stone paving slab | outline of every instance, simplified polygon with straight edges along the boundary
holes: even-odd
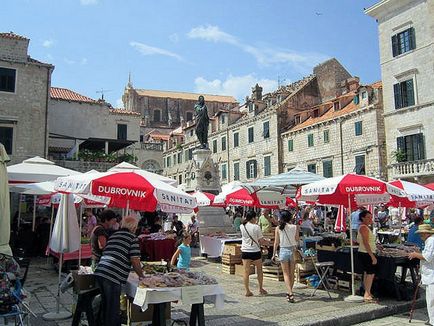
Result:
[[[391,300],[385,300],[377,304],[352,303],[344,302],[343,298],[350,293],[342,292],[333,292],[330,300],[326,291],[318,290],[314,297],[310,297],[314,289],[295,289],[295,295],[296,303],[292,304],[285,301],[285,288],[283,282],[265,280],[264,286],[270,294],[266,296],[258,295],[257,280],[252,276],[250,282],[252,291],[255,295],[246,299],[241,276],[222,274],[219,263],[209,263],[203,258],[195,257],[192,263],[192,270],[201,270],[216,277],[226,293],[225,306],[221,311],[209,304],[205,304],[206,325],[286,325],[290,326],[313,325],[350,325],[376,319],[380,322],[379,318],[409,311],[410,302],[399,302]],[[55,311],[57,287],[57,274],[53,267],[46,265],[46,260],[36,259],[31,263],[25,287],[30,294],[28,301],[38,318],[30,318],[31,325],[63,326],[71,324],[71,319],[57,322],[42,320],[42,314]],[[71,288],[66,293],[62,294],[60,302],[61,310],[72,311],[74,299]],[[172,304],[172,311],[179,311],[189,316],[189,308],[178,304]],[[397,325],[395,320],[384,320],[384,324],[377,325]],[[425,303],[421,299],[418,304],[423,307]]]

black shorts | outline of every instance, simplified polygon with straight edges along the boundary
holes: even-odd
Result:
[[[358,256],[363,272],[365,272],[368,274],[374,274],[376,273],[377,265],[373,265],[372,263],[372,259],[368,253],[360,252],[358,252]]]
[[[257,260],[262,259],[262,255],[260,251],[256,252],[242,252],[241,258],[244,260]]]

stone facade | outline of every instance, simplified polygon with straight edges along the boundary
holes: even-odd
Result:
[[[433,90],[434,78],[434,0],[411,0],[389,1],[383,0],[367,9],[366,13],[378,21],[380,51],[380,59],[382,74],[384,101],[384,115],[386,135],[389,179],[401,178],[423,182],[434,182],[434,118],[432,113],[434,109],[434,94]],[[405,92],[405,99],[399,94]]]
[[[96,139],[101,140],[101,150],[105,150],[104,140],[108,143],[107,151],[114,151],[114,144],[120,141],[132,142],[135,143],[139,141],[140,131],[140,115],[134,112],[129,112],[125,110],[114,109],[107,103],[103,101],[97,101],[83,96],[67,89],[52,88],[49,106],[49,125],[50,137],[49,142],[50,152],[53,156],[59,149],[64,152],[72,149],[76,144],[79,146],[90,139]],[[127,134],[121,137],[119,133],[119,125],[123,125]],[[65,119],[69,119],[66,124]]]
[[[223,184],[238,180],[242,182],[249,182],[255,179],[277,174],[284,171],[283,160],[284,151],[281,139],[281,133],[295,125],[302,122],[304,114],[308,115],[311,108],[325,101],[333,94],[340,93],[343,86],[351,76],[340,64],[336,59],[331,59],[315,68],[315,74],[306,77],[290,85],[282,87],[271,93],[262,95],[262,89],[257,85],[252,88],[252,94],[245,103],[236,110],[220,110],[211,118],[208,142],[212,160],[219,165],[221,182]],[[194,121],[187,123],[182,132],[172,136],[168,142],[163,155],[164,163],[164,174],[177,180],[181,185],[187,178],[192,165],[193,151],[198,145],[194,130],[195,126]]]
[[[51,75],[55,66],[32,59],[28,54],[29,39],[20,36],[12,33],[0,33],[0,71],[3,77],[7,73],[10,77],[7,89],[0,91],[0,141],[6,144],[12,164],[18,163],[27,158],[37,156],[46,157],[48,148],[48,110],[49,92],[51,81]]]
[[[291,128],[282,134],[283,162],[286,171],[298,166],[315,173],[329,177],[355,172],[379,178],[386,179],[385,142],[382,100],[380,82],[373,85],[357,87],[357,89],[314,107],[310,110],[308,118],[303,122]]]

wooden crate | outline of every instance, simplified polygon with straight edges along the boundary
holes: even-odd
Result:
[[[242,263],[241,254],[239,255],[223,254],[221,258],[221,260],[222,264],[231,265],[240,264]]]
[[[222,264],[221,267],[222,273],[234,275],[232,274],[235,274],[235,271],[236,265],[230,265]]]
[[[226,254],[231,255],[238,256],[236,255],[241,255],[241,245],[239,244],[225,244],[223,252],[224,256]]]
[[[279,281],[283,281],[284,280],[283,273],[281,266],[263,266],[263,271],[264,279]]]

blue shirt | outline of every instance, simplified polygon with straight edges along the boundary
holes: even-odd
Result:
[[[190,265],[191,257],[191,250],[190,246],[186,246],[185,244],[182,244],[177,248],[180,249],[180,253],[178,257],[177,268],[180,269],[189,269]]]
[[[423,249],[423,244],[424,244],[420,236],[420,234],[416,233],[415,233],[418,229],[418,225],[413,225],[410,229],[408,235],[407,242],[412,243],[416,245],[421,249]]]
[[[354,211],[351,215],[352,230],[358,230],[360,225],[360,220],[359,218],[360,210],[356,210],[358,211]]]

